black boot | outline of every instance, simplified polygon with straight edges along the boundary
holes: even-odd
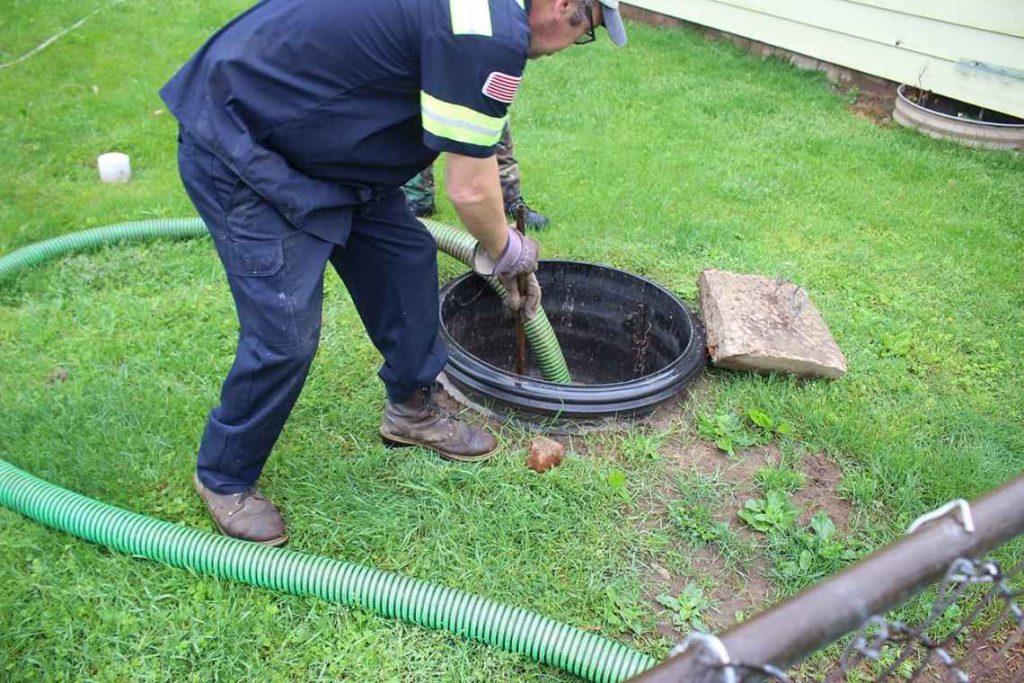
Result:
[[[524,199],[520,196],[511,202],[505,205],[506,214],[514,221],[520,206],[524,208],[524,221],[527,228],[531,229],[540,230],[546,228],[550,222],[548,217],[534,210],[527,205]]]

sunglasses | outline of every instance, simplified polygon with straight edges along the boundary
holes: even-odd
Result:
[[[582,5],[586,12],[589,24],[589,28],[575,41],[575,45],[583,45],[588,44],[596,40],[594,19],[592,2],[589,0],[584,0]]]

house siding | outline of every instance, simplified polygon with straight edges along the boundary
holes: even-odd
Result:
[[[886,79],[909,84],[987,108],[1024,118],[1024,0],[788,0],[630,0],[630,5],[741,36]]]

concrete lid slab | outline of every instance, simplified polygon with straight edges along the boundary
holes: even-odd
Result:
[[[703,271],[698,280],[701,308],[710,356],[715,364],[722,367],[763,372],[781,372],[807,377],[839,378],[847,371],[846,359],[836,343],[828,327],[804,290],[796,284],[780,279],[711,269]]]

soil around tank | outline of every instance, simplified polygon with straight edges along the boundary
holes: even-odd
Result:
[[[894,90],[881,93],[874,91],[860,91],[846,109],[854,115],[878,125],[884,125],[892,122],[893,100]]]
[[[709,391],[706,381],[700,380],[687,389],[697,397],[694,401],[659,410],[651,419],[650,430],[675,433],[663,442],[659,450],[668,467],[668,475],[649,502],[644,518],[652,529],[672,525],[669,508],[680,497],[675,475],[685,473],[719,477],[725,485],[721,499],[709,508],[712,521],[726,525],[744,542],[756,546],[764,540],[737,517],[737,513],[747,499],[762,497],[755,478],[760,469],[781,466],[785,459],[775,443],[748,448],[729,456],[696,434],[691,427],[694,419],[693,406],[704,401]],[[675,595],[684,587],[705,575],[715,578],[706,594],[713,608],[702,616],[712,631],[720,632],[735,624],[737,614],[753,615],[781,598],[779,587],[770,580],[772,569],[770,558],[758,552],[739,566],[729,563],[714,543],[698,545],[676,538],[671,548],[689,559],[689,571],[678,574],[655,562],[644,568],[643,581],[646,604],[658,617],[655,627],[659,634],[677,642],[686,635],[685,630],[673,624],[670,616],[658,602],[658,596],[664,593]],[[791,465],[804,476],[804,484],[788,496],[799,512],[798,525],[806,526],[815,513],[823,511],[833,520],[838,534],[845,537],[850,533],[854,511],[852,503],[840,493],[842,471],[838,463],[823,452],[806,453]]]

